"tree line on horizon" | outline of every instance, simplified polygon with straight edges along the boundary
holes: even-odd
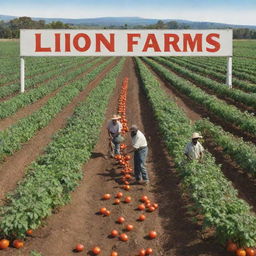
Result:
[[[148,25],[144,25],[128,26],[126,23],[122,26],[94,26],[82,25],[66,24],[60,21],[54,21],[50,23],[46,24],[45,20],[40,20],[36,21],[29,17],[20,17],[11,20],[7,22],[0,21],[0,38],[6,38],[8,39],[19,38],[19,30],[22,29],[88,29],[92,28],[111,29],[190,29],[191,27],[187,24],[183,23],[179,23],[175,21],[164,22],[160,19],[156,24]],[[233,39],[256,39],[256,29],[240,28],[234,28],[233,31]]]

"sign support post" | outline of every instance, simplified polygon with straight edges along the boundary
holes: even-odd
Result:
[[[231,90],[232,86],[232,57],[230,56],[228,57],[227,58],[227,72],[226,83]]]
[[[21,87],[20,89],[21,93],[24,93],[25,91],[25,61],[23,57],[20,57],[20,83]]]

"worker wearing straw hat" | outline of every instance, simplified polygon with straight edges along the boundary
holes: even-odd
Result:
[[[119,115],[113,115],[111,119],[108,124],[107,128],[109,136],[111,150],[111,154],[112,158],[114,155],[120,154],[120,144],[123,140],[123,137],[121,136],[122,126],[121,122],[119,121],[120,117]]]
[[[198,160],[202,160],[203,156],[203,153],[204,149],[200,142],[199,143],[198,139],[203,137],[199,135],[200,134],[196,132],[192,134],[192,141],[190,142],[186,145],[184,153],[189,160],[194,160],[194,159]]]
[[[146,167],[146,160],[148,152],[147,141],[143,133],[140,131],[136,125],[132,125],[130,129],[132,140],[132,145],[134,149],[130,152],[134,151],[134,172],[135,178],[137,183],[142,184],[149,184],[149,179]]]

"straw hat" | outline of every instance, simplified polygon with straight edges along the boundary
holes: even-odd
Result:
[[[113,115],[111,119],[112,120],[119,120],[121,117],[118,115]]]
[[[202,138],[201,134],[200,136],[199,133],[196,132],[192,134],[192,139],[195,139]]]

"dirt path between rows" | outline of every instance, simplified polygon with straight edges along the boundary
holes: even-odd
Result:
[[[33,103],[26,106],[20,109],[12,115],[8,117],[1,120],[0,121],[0,131],[5,129],[14,124],[19,120],[31,114],[38,109],[44,105],[48,100],[56,95],[59,91],[63,89],[63,87],[69,84],[82,77],[86,74],[93,70],[96,67],[108,59],[103,59],[102,61],[97,63],[84,72],[80,74],[70,81],[65,83],[64,84],[45,96],[44,96]],[[78,67],[76,66],[77,67],[73,68],[69,72],[73,71]],[[53,77],[51,80],[55,79],[57,77]],[[80,67],[86,64],[84,62],[83,65],[79,66]],[[59,78],[60,74],[58,74]]]
[[[76,255],[72,250],[77,243],[83,243],[87,249],[80,255],[93,255],[90,251],[95,245],[99,245],[103,250],[101,255],[109,256],[112,250],[116,250],[120,256],[137,256],[140,248],[152,247],[156,256],[214,256],[225,255],[223,249],[212,239],[202,240],[200,231],[201,227],[191,222],[191,217],[186,212],[187,201],[181,197],[180,182],[176,175],[172,160],[169,158],[158,134],[157,125],[153,118],[152,112],[144,94],[140,88],[136,75],[132,58],[127,58],[124,68],[117,81],[117,85],[106,112],[106,119],[103,125],[99,139],[91,158],[88,163],[84,165],[84,177],[79,186],[72,194],[71,203],[61,208],[58,212],[47,219],[44,227],[35,231],[33,237],[29,238],[24,249],[18,250],[10,249],[3,251],[2,256],[29,256],[29,252],[33,250],[40,252],[45,256]],[[108,149],[106,126],[111,114],[116,113],[118,97],[120,93],[121,83],[125,77],[129,77],[129,84],[127,102],[127,117],[129,124],[136,123],[145,134],[149,144],[149,154],[147,164],[151,183],[149,187],[134,185],[128,193],[121,190],[119,185],[120,171],[114,160],[104,157]],[[144,193],[153,201],[157,200],[160,209],[152,213],[146,213],[147,219],[142,223],[135,221],[141,212],[135,210],[138,204],[138,200]],[[115,224],[116,219],[122,215],[127,219],[127,223],[134,224],[135,230],[128,233],[129,241],[125,243],[109,237],[111,230],[115,228],[122,232],[123,225]],[[123,191],[125,195],[130,195],[133,201],[130,205],[122,203],[117,206],[112,205],[113,200],[107,201],[100,200],[104,193],[115,194],[119,191]],[[97,215],[98,210],[104,206],[111,210],[111,214],[108,218]],[[152,241],[145,238],[149,230],[155,230],[159,233],[158,238]],[[126,142],[130,141],[128,133]]]
[[[1,178],[0,183],[0,200],[2,200],[7,192],[13,190],[16,186],[17,182],[22,179],[25,170],[27,166],[41,154],[42,154],[45,147],[50,143],[55,132],[64,127],[66,123],[68,118],[73,114],[75,108],[90,92],[116,64],[118,62],[118,58],[109,65],[104,69],[98,77],[86,86],[86,88],[75,97],[70,104],[69,104],[45,127],[36,133],[36,134],[33,138],[23,145],[22,149],[18,151],[11,156],[6,158],[5,162],[0,165],[0,174]],[[0,204],[4,202],[0,202]]]

